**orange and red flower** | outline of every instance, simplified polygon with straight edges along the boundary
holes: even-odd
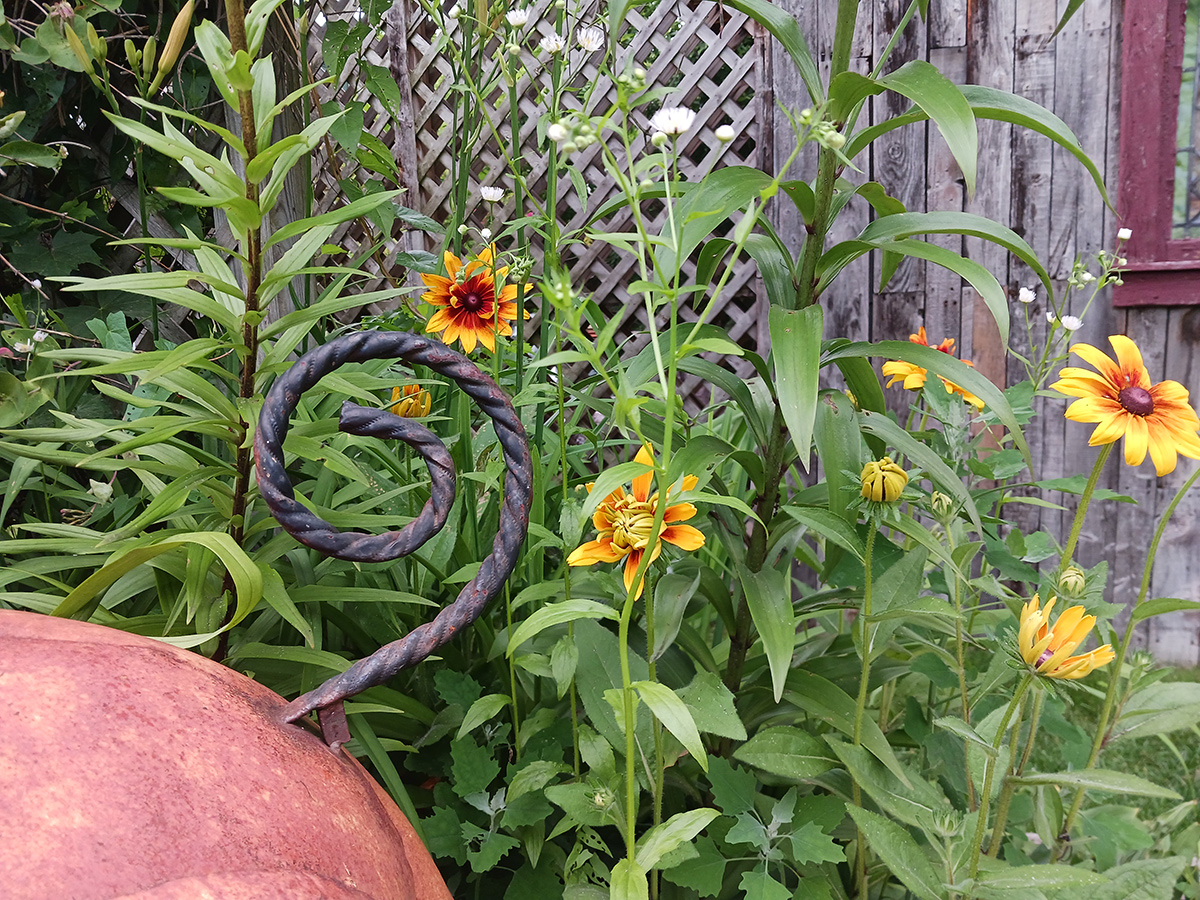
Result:
[[[901,360],[885,362],[882,368],[883,375],[892,377],[886,386],[890,387],[901,382],[905,389],[915,391],[924,388],[927,378],[927,370],[914,364]],[[983,409],[984,401],[964,388],[938,375],[948,393],[960,394],[963,400],[978,409]],[[918,333],[910,335],[909,342],[929,346],[924,326],[920,326]],[[954,338],[945,338],[935,349],[952,356],[955,342]],[[971,361],[961,360],[965,365],[973,367]]]
[[[519,287],[515,284],[504,285],[509,268],[495,266],[495,245],[486,248],[465,264],[449,250],[443,254],[448,277],[423,273],[422,279],[429,289],[421,298],[437,308],[427,324],[426,332],[438,333],[446,344],[460,341],[464,351],[470,354],[478,342],[494,352],[496,335],[507,336],[512,334],[511,323],[519,313],[516,301]],[[527,294],[533,290],[533,283],[527,283],[524,288]],[[498,301],[495,293],[500,288]]]
[[[633,586],[636,573],[649,542],[659,501],[659,493],[649,494],[654,476],[652,470],[632,479],[631,494],[619,487],[603,500],[593,515],[593,522],[598,532],[597,539],[582,544],[571,553],[567,561],[571,566],[588,566],[600,562],[616,563],[624,559],[624,583],[627,591]],[[697,511],[692,503],[679,503],[665,507],[663,519],[663,526],[651,553],[651,563],[661,554],[663,540],[687,551],[699,549],[705,542],[704,535],[694,526],[678,524],[694,517]],[[643,446],[634,460],[652,467],[654,461],[650,447]],[[695,475],[684,476],[682,486],[685,491],[693,489],[698,481]],[[635,598],[641,596],[644,580],[637,584]],[[589,493],[594,485],[588,484]]]

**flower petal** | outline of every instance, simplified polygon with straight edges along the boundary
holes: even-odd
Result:
[[[661,539],[686,551],[695,551],[705,544],[705,538],[702,532],[692,526],[684,524],[678,524],[665,528],[660,535]]]

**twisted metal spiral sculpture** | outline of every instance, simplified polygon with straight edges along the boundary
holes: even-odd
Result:
[[[426,460],[432,483],[430,499],[416,518],[401,530],[380,535],[340,531],[297,501],[284,464],[283,443],[300,396],[324,376],[345,363],[396,357],[453,379],[492,419],[507,468],[498,526],[491,553],[481,563],[478,572],[456,599],[433,619],[288,704],[281,715],[284,722],[293,722],[317,710],[328,742],[335,745],[349,738],[341,705],[343,700],[386,681],[399,671],[422,661],[480,615],[514,570],[528,527],[532,493],[532,465],[525,432],[510,401],[497,385],[470,360],[437,340],[401,332],[366,332],[339,337],[300,358],[271,388],[262,407],[254,445],[259,491],[281,526],[300,542],[327,555],[353,561],[384,562],[412,553],[444,526],[455,498],[455,473],[450,454],[440,440],[426,427],[385,410],[364,408],[348,401],[342,407],[339,429],[347,433],[397,439],[411,445]]]

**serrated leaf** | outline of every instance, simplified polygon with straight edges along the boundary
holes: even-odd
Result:
[[[824,833],[816,823],[806,822],[788,836],[792,846],[792,855],[795,863],[802,864],[828,862],[835,863],[842,863],[846,861],[845,851],[833,839],[830,835]]]
[[[693,889],[702,897],[716,897],[722,888],[727,861],[712,839],[702,835],[694,843],[698,856],[681,865],[662,871],[662,878],[681,887]]]
[[[725,815],[735,816],[753,809],[757,785],[757,779],[750,773],[735,767],[723,757],[714,757],[710,762],[708,776],[713,797],[717,805]]]
[[[479,746],[470,736],[451,741],[451,766],[452,788],[459,797],[466,797],[473,794],[485,792],[501,770],[489,748]]]
[[[746,730],[737,712],[733,695],[718,677],[711,672],[701,670],[688,685],[678,691],[679,696],[691,711],[699,732],[712,734],[740,741],[746,740]]]
[[[792,892],[785,886],[773,878],[767,870],[765,862],[758,868],[744,873],[739,883],[739,890],[743,892],[744,900],[791,900]]]

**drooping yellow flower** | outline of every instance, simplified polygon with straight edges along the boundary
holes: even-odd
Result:
[[[909,480],[906,472],[889,457],[884,457],[877,461],[869,461],[864,467],[861,474],[861,494],[866,499],[877,502],[894,502],[898,500]]]
[[[630,493],[619,487],[601,502],[593,515],[593,522],[598,532],[597,539],[580,544],[566,560],[570,566],[588,566],[600,562],[616,563],[625,560],[623,577],[627,592],[631,588],[643,555],[648,545],[654,517],[659,503],[659,493],[650,494],[654,474],[650,471],[633,479]],[[693,526],[680,524],[695,516],[697,509],[690,502],[666,506],[662,529],[651,553],[651,563],[661,554],[663,540],[687,551],[699,549],[705,542],[705,536]],[[654,461],[650,447],[646,444],[638,452],[634,460],[652,467]],[[693,489],[699,480],[695,475],[684,476],[682,487],[684,491]],[[635,598],[641,596],[645,581],[637,583]],[[594,485],[588,484],[589,493]]]
[[[496,335],[512,335],[511,323],[519,313],[516,302],[519,287],[515,284],[503,285],[509,267],[495,267],[495,246],[488,246],[464,266],[460,259],[449,250],[443,254],[448,277],[423,273],[422,280],[430,289],[422,296],[423,300],[439,308],[427,322],[426,332],[438,333],[446,344],[460,341],[465,352],[471,353],[478,342],[494,352]],[[524,288],[527,294],[533,290],[533,283],[527,283]],[[495,289],[501,285],[498,301]]]
[[[1068,396],[1079,398],[1066,409],[1065,417],[1073,421],[1098,425],[1088,441],[1091,446],[1110,444],[1123,437],[1125,461],[1130,465],[1140,465],[1149,451],[1158,476],[1169,474],[1177,465],[1177,453],[1200,460],[1200,421],[1188,401],[1189,393],[1179,382],[1169,381],[1152,384],[1136,343],[1124,335],[1114,335],[1109,338],[1117,358],[1115,362],[1098,348],[1082,343],[1074,344],[1070,350],[1095,368],[1099,374],[1080,368],[1064,368],[1053,388]]]
[[[886,361],[882,368],[883,375],[892,377],[886,387],[901,383],[906,390],[920,390],[925,386],[928,374],[926,369],[902,360]],[[979,409],[983,409],[984,401],[964,388],[938,375],[948,393],[959,394],[968,403]],[[924,326],[920,326],[918,333],[910,335],[909,342],[929,346]],[[952,356],[955,342],[954,338],[945,338],[935,349]],[[964,364],[973,367],[973,363],[967,360],[961,360]]]
[[[1095,616],[1087,615],[1083,606],[1073,606],[1064,611],[1053,625],[1050,624],[1050,613],[1058,598],[1051,598],[1044,609],[1039,609],[1039,598],[1036,593],[1024,606],[1021,613],[1018,645],[1023,659],[1041,674],[1047,677],[1072,680],[1082,678],[1115,659],[1115,653],[1108,644],[1084,654],[1071,656],[1072,652],[1087,638],[1095,624]]]
[[[392,390],[390,411],[396,415],[407,418],[418,418],[427,416],[431,413],[432,398],[429,391],[415,384],[409,384],[402,387],[396,386]]]

